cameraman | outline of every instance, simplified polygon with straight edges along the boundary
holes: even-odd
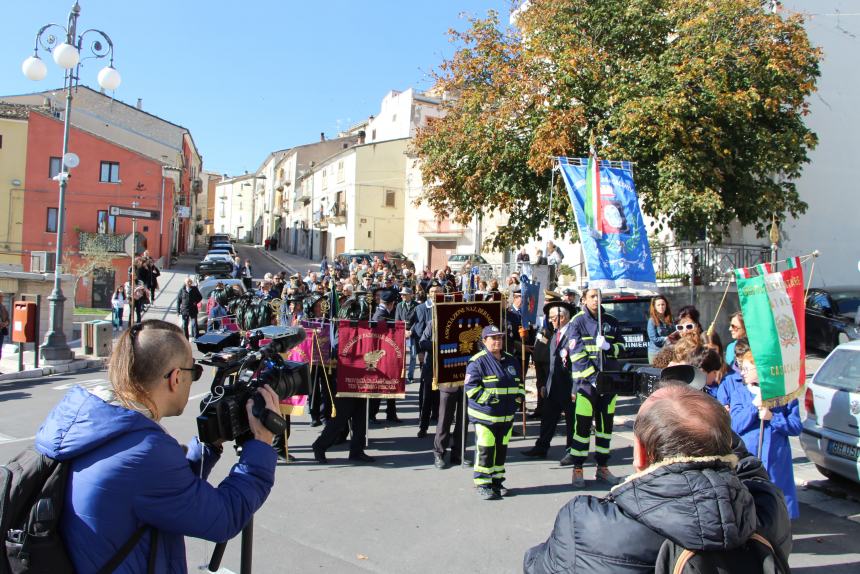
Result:
[[[45,420],[35,440],[38,452],[70,464],[67,492],[59,528],[76,572],[95,572],[102,568],[141,527],[150,526],[115,571],[124,573],[147,572],[153,533],[157,538],[152,572],[186,572],[185,535],[213,541],[225,541],[238,534],[266,499],[273,484],[276,455],[270,445],[274,436],[251,413],[251,399],[246,405],[254,438],[245,442],[238,462],[217,488],[204,480],[222,453],[221,444],[200,444],[195,436],[185,449],[161,427],[161,418],[181,415],[188,401],[192,383],[201,377],[202,368],[193,360],[191,348],[180,327],[157,319],[133,325],[118,338],[109,365],[110,386],[89,390],[77,386],[71,389]],[[278,398],[268,386],[260,391],[268,408],[278,413]]]

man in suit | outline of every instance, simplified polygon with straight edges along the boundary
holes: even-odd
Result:
[[[422,366],[419,393],[419,410],[420,414],[418,438],[423,438],[427,436],[427,431],[431,418],[438,417],[439,399],[439,390],[432,390],[433,371],[432,366],[432,337],[433,333],[432,316],[432,309],[436,296],[442,292],[440,285],[434,280],[431,284],[428,293],[427,301],[423,304],[416,307],[411,332],[418,340],[418,351],[426,353]]]
[[[566,447],[570,448],[573,436],[573,419],[574,409],[572,385],[570,352],[577,342],[570,338],[569,325],[574,309],[568,304],[560,300],[544,305],[544,312],[555,329],[549,344],[550,362],[546,385],[541,391],[544,395],[544,399],[540,435],[533,448],[523,453],[527,457],[546,458],[561,414],[565,415],[566,439]],[[561,463],[566,466],[572,464],[568,456]]]
[[[192,277],[186,277],[185,286],[181,288],[177,298],[177,311],[182,318],[183,324],[183,331],[186,337],[193,341],[197,338],[198,332],[197,319],[198,309],[198,305],[202,300],[202,296],[198,288],[193,282]]]
[[[410,356],[407,371],[407,382],[412,382],[414,378],[414,373],[416,365],[418,352],[417,347],[417,339],[412,336],[410,328],[414,316],[414,312],[417,305],[413,298],[413,290],[409,287],[403,287],[401,291],[401,296],[402,300],[396,305],[395,312],[395,321],[403,321],[406,325],[406,344]]]

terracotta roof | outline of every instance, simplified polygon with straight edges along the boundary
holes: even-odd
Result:
[[[15,104],[0,102],[0,117],[10,119],[19,119],[24,120],[28,119],[30,109],[33,107],[21,104]]]

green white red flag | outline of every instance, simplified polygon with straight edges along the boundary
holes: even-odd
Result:
[[[600,170],[596,154],[593,150],[588,159],[586,178],[585,203],[584,208],[587,227],[602,235],[605,231],[603,221],[603,208],[600,190]]]
[[[752,269],[735,269],[738,292],[746,330],[759,378],[763,406],[775,406],[785,404],[796,398],[802,392],[805,382],[805,322],[803,273],[798,258],[788,259],[788,269],[780,272],[773,271],[769,264],[756,266],[757,275],[753,276]]]

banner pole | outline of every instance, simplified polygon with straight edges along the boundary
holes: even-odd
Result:
[[[774,214],[774,219],[770,229],[771,249],[771,258],[772,272],[777,272],[777,245],[779,238],[777,225]],[[760,424],[758,442],[757,457],[761,460],[763,460],[762,453],[765,422],[760,413],[759,412]]]
[[[468,421],[466,417],[466,407],[467,399],[465,389],[465,383],[462,388],[462,403],[461,436],[461,467],[467,467],[466,450],[466,436],[468,432]]]
[[[602,326],[602,306],[601,293],[600,289],[597,289],[598,307],[597,311],[598,327],[598,335],[602,335],[603,331]],[[601,372],[603,371],[603,350],[598,347],[598,371]]]
[[[524,392],[521,411],[522,415],[522,439],[526,439],[526,403],[525,390],[526,368],[526,351],[525,347],[526,341],[527,329],[523,328],[522,323],[519,330],[521,341],[521,375]]]
[[[369,448],[369,410],[370,400],[365,397],[366,411],[365,424],[366,428],[365,441],[365,448]]]

